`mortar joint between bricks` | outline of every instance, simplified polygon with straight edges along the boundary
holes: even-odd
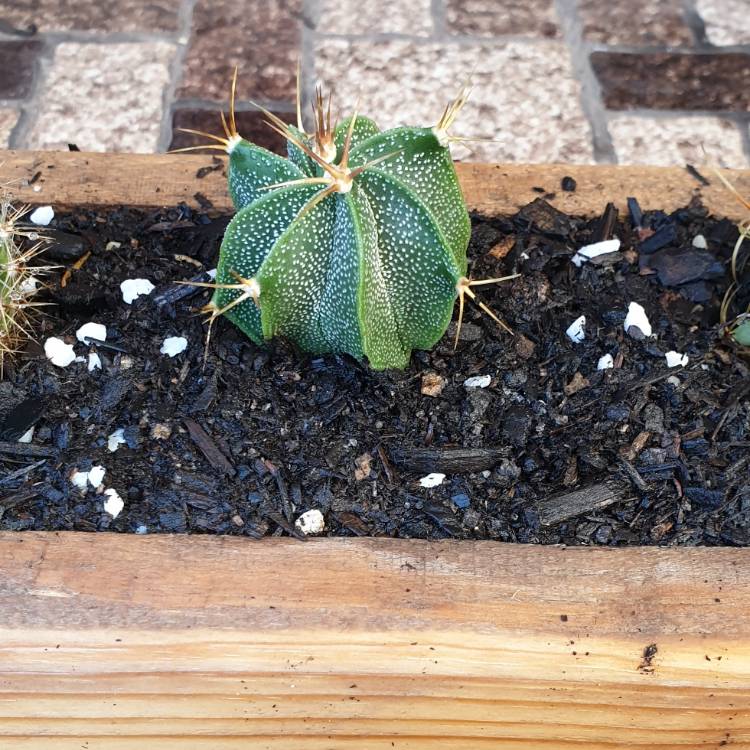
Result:
[[[694,0],[683,0],[682,4],[683,8],[683,17],[694,38],[695,45],[698,49],[710,46],[707,37],[705,24],[696,7]]]
[[[29,134],[35,125],[40,109],[40,103],[45,87],[48,72],[54,58],[57,43],[49,38],[46,34],[40,34],[33,37],[42,43],[40,51],[34,62],[34,71],[30,92],[24,99],[18,100],[19,116],[8,138],[8,148],[13,149],[21,149],[26,148],[30,145]]]
[[[157,145],[157,151],[164,152],[168,150],[172,140],[173,130],[173,114],[177,91],[181,82],[184,65],[193,30],[193,17],[195,6],[198,0],[183,0],[178,13],[178,31],[176,41],[176,50],[169,67],[169,81],[163,92],[162,103],[162,120]]]
[[[315,46],[318,35],[317,29],[320,21],[321,10],[320,5],[321,0],[304,0],[303,11],[307,22],[301,25],[300,31],[299,48],[301,100],[301,107],[304,120],[313,100],[316,71]]]
[[[674,46],[662,45],[638,45],[616,44],[609,45],[599,42],[590,42],[585,42],[588,47],[589,53],[645,55],[661,54],[691,56],[712,56],[724,54],[750,54],[750,44],[738,44],[719,47],[713,46],[698,48],[681,45]]]
[[[740,135],[745,155],[749,166],[750,166],[750,119],[745,118],[739,125],[740,129]]]
[[[56,46],[67,43],[101,45],[148,43],[168,43],[173,44],[178,41],[179,32],[160,31],[156,32],[113,32],[68,30],[70,31],[60,31],[42,32],[26,39],[37,39]]]
[[[415,46],[426,46],[435,45],[459,47],[463,46],[484,47],[502,47],[510,44],[537,47],[548,45],[552,46],[560,44],[560,39],[536,38],[519,34],[501,34],[493,36],[483,37],[474,36],[469,34],[450,34],[443,36],[410,35],[397,32],[381,32],[359,35],[322,32],[316,32],[316,39],[345,41],[354,43],[361,42],[375,43],[393,41],[405,41]]]
[[[292,113],[296,111],[296,104],[288,101],[262,100],[235,100],[235,112],[260,112],[259,107],[275,112]],[[214,100],[191,98],[175,100],[172,104],[173,112],[189,109],[200,109],[218,112],[222,110],[227,111],[229,104],[228,100]]]
[[[639,118],[649,118],[659,120],[671,120],[683,118],[714,118],[741,124],[749,118],[745,113],[729,110],[696,109],[692,110],[649,108],[642,107],[617,110],[606,110],[607,120],[623,116]]]
[[[431,36],[442,39],[447,33],[445,0],[431,0],[430,7],[430,11],[433,27],[433,32]]]
[[[602,99],[601,88],[590,62],[591,45],[583,38],[583,26],[579,14],[576,0],[554,0],[563,40],[566,44],[570,55],[573,71],[580,85],[580,99],[582,108],[591,129],[593,154],[597,163],[617,163],[617,158],[612,139],[607,126],[607,112]]]

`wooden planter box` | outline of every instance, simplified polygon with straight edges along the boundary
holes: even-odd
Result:
[[[523,546],[483,542],[429,542],[385,539],[247,540],[234,538],[61,533],[0,533],[0,750],[24,748],[59,750],[221,750],[253,748],[390,750],[513,748],[750,748],[750,552],[723,548],[652,548],[602,549]],[[510,213],[539,195],[538,187],[557,196],[551,201],[570,213],[598,214],[606,203],[635,195],[644,207],[675,209],[699,192],[710,211],[736,219],[743,213],[717,181],[705,188],[681,169],[607,167],[460,165],[460,174],[470,209],[490,214]],[[218,207],[229,207],[221,174],[195,179],[208,157],[8,153],[0,156],[2,178],[30,180],[32,185],[14,190],[20,200],[56,205],[171,205],[201,192]],[[567,173],[579,183],[576,193],[560,192],[560,179]],[[737,186],[750,195],[750,171],[732,175]]]

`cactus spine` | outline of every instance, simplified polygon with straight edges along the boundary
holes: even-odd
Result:
[[[26,206],[16,210],[6,196],[0,196],[0,378],[3,372],[6,358],[17,351],[19,346],[25,339],[30,337],[30,317],[33,310],[40,305],[32,300],[37,290],[37,277],[44,272],[46,268],[29,268],[29,262],[40,252],[41,240],[35,230],[23,227],[20,222],[27,210]],[[31,247],[23,248],[30,243]]]

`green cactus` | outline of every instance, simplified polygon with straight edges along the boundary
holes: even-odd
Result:
[[[16,210],[6,196],[0,196],[0,377],[2,377],[6,358],[17,351],[20,343],[30,336],[30,317],[33,309],[40,306],[32,300],[36,292],[37,284],[36,278],[47,270],[46,268],[30,268],[29,263],[39,252],[42,240],[34,229],[28,230],[19,223],[27,210],[26,206]],[[27,249],[22,249],[23,243],[36,242]]]
[[[460,300],[459,327],[466,295],[475,300],[474,285],[504,280],[469,281],[466,254],[471,226],[450,153],[448,129],[468,97],[467,89],[447,108],[435,128],[399,127],[381,133],[374,122],[356,114],[332,126],[330,98],[327,107],[318,88],[314,104],[315,130],[308,135],[303,128],[298,99],[297,127],[291,126],[264,110],[271,128],[287,140],[287,160],[246,141],[237,134],[233,107],[235,86],[233,82],[229,123],[222,117],[226,138],[213,137],[217,148],[229,153],[228,185],[237,213],[226,230],[220,255],[212,300],[206,308],[212,319],[224,314],[256,343],[281,335],[312,353],[346,352],[360,359],[366,357],[374,369],[406,367],[413,349],[429,349],[442,337],[451,320],[455,299]],[[499,323],[505,325],[483,304],[477,303]]]

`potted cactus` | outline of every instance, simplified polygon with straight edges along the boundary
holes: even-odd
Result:
[[[471,281],[467,276],[467,251],[471,226],[449,148],[454,138],[449,131],[470,93],[467,87],[448,105],[435,127],[400,127],[381,132],[373,120],[355,113],[338,124],[332,122],[330,96],[327,105],[319,87],[315,95],[313,132],[305,132],[298,93],[296,128],[264,109],[270,127],[287,141],[287,159],[244,140],[237,132],[234,110],[236,77],[234,73],[229,121],[222,117],[225,137],[210,136],[210,147],[229,154],[228,185],[237,213],[225,233],[215,283],[201,282],[216,291],[205,309],[212,321],[224,314],[256,343],[281,335],[312,353],[340,352],[367,359],[373,369],[406,368],[413,349],[430,349],[443,336],[452,317],[455,300],[459,299],[458,339],[466,297],[476,301],[475,286],[510,280],[516,276]],[[509,333],[509,327],[482,302],[476,303]]]

